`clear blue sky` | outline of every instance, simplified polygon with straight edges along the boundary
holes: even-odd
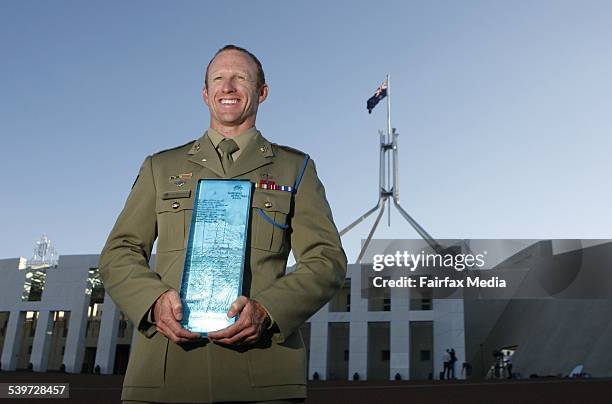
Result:
[[[256,1],[209,2],[205,1],[5,1],[0,2],[0,151],[0,258],[30,256],[34,241],[47,232],[61,254],[99,253],[145,156],[198,138],[208,125],[208,112],[200,97],[204,68],[215,50],[230,42],[249,48],[262,60],[271,91],[268,99],[261,108],[257,126],[270,140],[302,149],[314,158],[340,229],[374,205],[377,197],[378,129],[386,127],[384,103],[368,116],[364,103],[388,73],[392,76],[393,123],[400,133],[402,206],[428,231],[438,238],[611,238],[612,122],[612,1]],[[394,213],[391,228],[381,226],[377,238],[413,238],[416,234]],[[355,260],[360,241],[368,231],[373,218],[343,239],[350,260]]]

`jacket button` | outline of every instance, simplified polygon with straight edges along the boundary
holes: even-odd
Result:
[[[175,209],[176,209],[180,207],[180,203],[176,201],[172,204],[172,208]]]
[[[267,200],[264,204],[264,207],[268,209],[272,207],[272,203],[268,201]]]

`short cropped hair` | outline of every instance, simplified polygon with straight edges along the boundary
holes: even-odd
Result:
[[[208,89],[208,76],[209,68],[213,60],[222,52],[230,50],[233,50],[242,52],[249,56],[255,63],[257,67],[257,71],[256,84],[259,90],[265,83],[265,75],[261,63],[257,57],[246,49],[232,44],[228,44],[223,47],[217,51],[213,57],[209,62],[206,69],[205,76],[205,85]]]

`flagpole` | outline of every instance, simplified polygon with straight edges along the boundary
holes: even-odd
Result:
[[[390,75],[387,73],[385,83],[378,88],[376,93],[371,98],[372,104],[368,98],[367,106],[369,114],[382,98],[387,97],[387,131],[379,130],[380,147],[379,176],[379,194],[377,204],[356,220],[340,231],[340,236],[345,235],[349,231],[368,217],[373,213],[380,210],[372,227],[361,249],[356,262],[360,263],[380,221],[384,213],[385,207],[385,203],[388,203],[389,225],[390,226],[391,199],[393,199],[393,203],[401,215],[428,244],[436,251],[441,252],[442,248],[433,237],[426,232],[400,205],[399,198],[399,183],[398,134],[391,124]],[[386,84],[385,95],[382,94],[384,84]]]
[[[391,106],[390,79],[390,75],[388,74],[386,75],[387,87],[387,137],[387,142],[389,142],[391,134]]]
[[[387,74],[386,76],[387,90],[386,88],[387,96],[387,130],[386,143],[390,144],[392,140],[392,136],[391,131],[392,131],[391,124],[391,107],[390,78],[390,74]],[[391,161],[390,156],[387,155],[387,178],[389,182],[387,191],[392,191],[388,188],[393,186],[390,180],[391,172]],[[390,201],[387,197],[388,209],[388,228],[391,224],[391,208]]]

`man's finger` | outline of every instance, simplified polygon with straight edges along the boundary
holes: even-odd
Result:
[[[251,324],[247,317],[249,316],[242,316],[233,324],[223,329],[210,333],[209,334],[209,338],[212,339],[230,338],[235,335],[239,333],[244,329],[250,326]],[[234,303],[238,303],[238,299],[234,302]]]
[[[164,322],[164,326],[166,326],[175,336],[179,338],[183,338],[191,340],[192,339],[196,339],[200,338],[200,334],[191,332],[182,327],[177,321],[172,320]]]
[[[186,342],[201,338],[199,334],[194,333],[190,333],[190,332],[184,329],[179,330],[178,334],[168,327],[159,323],[157,326],[158,331],[165,335],[169,339],[175,343],[179,343]]]
[[[177,321],[181,321],[182,319],[183,312],[182,305],[180,299],[178,295],[179,294],[174,291],[168,295],[168,299],[172,313],[174,317]]]
[[[247,327],[237,334],[231,337],[227,338],[220,339],[214,341],[216,342],[229,345],[237,345],[243,343],[247,338],[257,334],[251,327]]]
[[[243,343],[252,344],[258,341],[260,336],[258,335],[260,334],[256,333],[255,334],[244,339]]]
[[[158,324],[157,327],[158,331],[160,332],[173,342],[175,343],[184,342],[183,339],[175,335],[169,328],[162,324]]]
[[[210,339],[214,342],[219,342],[225,344],[233,344],[237,342],[242,342],[242,338],[243,339],[254,334],[257,336],[257,327],[250,323],[243,317],[234,324],[228,327],[213,334],[212,336],[209,334]]]
[[[231,337],[242,330],[243,326],[237,322],[223,329],[217,331],[211,332],[208,333],[208,335],[209,339],[214,340]]]
[[[181,327],[178,332],[174,332],[178,337],[185,338],[189,340],[200,339],[202,338],[200,334],[198,333],[192,332],[186,329]]]
[[[239,296],[231,305],[227,315],[229,318],[233,317],[241,312],[244,308],[248,302],[249,300],[247,297],[243,296]]]

